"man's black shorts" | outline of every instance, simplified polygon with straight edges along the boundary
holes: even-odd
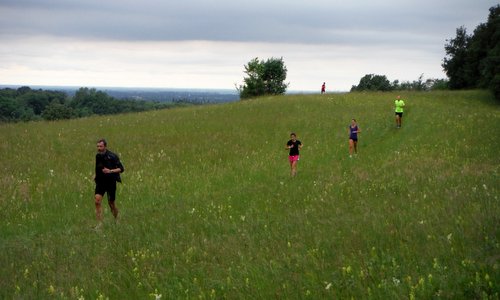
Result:
[[[114,201],[116,196],[116,181],[106,181],[102,182],[96,181],[95,195],[96,194],[100,194],[98,195],[104,196],[106,192],[107,194],[109,202],[110,201]]]
[[[397,112],[394,114],[400,117],[404,116],[403,115],[403,113],[401,112]]]

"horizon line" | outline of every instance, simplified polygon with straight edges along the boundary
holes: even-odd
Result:
[[[76,90],[80,88],[110,89],[115,89],[138,90],[138,89],[145,90],[159,90],[182,91],[222,91],[229,92],[233,90],[234,94],[239,94],[238,93],[236,88],[232,89],[226,88],[198,88],[194,87],[190,88],[180,87],[152,87],[130,86],[98,86],[62,85],[53,85],[31,84],[6,84],[0,83],[0,88],[16,88],[25,87],[36,88],[55,88],[74,89]],[[285,94],[290,93],[319,93],[319,91],[313,90],[309,90],[296,89],[292,90],[288,90]],[[332,91],[329,93],[338,93],[349,92],[339,90],[337,91]]]

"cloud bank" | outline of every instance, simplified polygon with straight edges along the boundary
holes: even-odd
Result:
[[[427,77],[444,77],[440,64],[443,57],[445,40],[454,37],[456,28],[463,25],[471,31],[481,22],[486,22],[489,7],[496,5],[495,1],[446,0],[396,1],[328,1],[228,1],[190,0],[172,3],[158,0],[138,1],[57,0],[49,1],[19,0],[2,0],[0,6],[0,83],[95,85],[142,86],[159,85],[167,87],[199,87],[232,88],[243,76],[243,65],[254,57],[283,57],[288,68],[291,88],[308,90],[317,89],[322,81],[331,81],[334,90],[347,90],[366,73],[386,74],[390,79],[415,80],[422,72]]]

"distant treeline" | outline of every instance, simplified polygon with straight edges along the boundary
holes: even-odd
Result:
[[[118,99],[125,99],[144,100],[162,102],[186,102],[194,104],[204,104],[215,103],[230,102],[238,100],[238,96],[235,92],[223,91],[220,92],[216,91],[190,90],[179,90],[179,91],[163,89],[164,90],[140,89],[118,89],[108,88],[103,90],[109,95]]]
[[[186,105],[203,104],[198,102],[194,103],[187,100],[180,100],[170,103],[162,103],[155,101],[150,101],[126,99],[117,99],[108,95],[107,93],[91,88],[80,88],[72,97],[61,91],[44,90],[40,89],[35,90],[28,87],[21,87],[16,89],[8,88],[0,89],[0,122],[30,121],[35,120],[50,120],[67,119],[91,116],[92,115],[103,115],[146,111]]]
[[[399,82],[399,80],[395,80],[391,83],[385,75],[368,74],[361,78],[359,84],[352,86],[351,91],[405,91],[403,90],[410,91],[418,91],[441,90],[449,89],[449,81],[446,79],[431,79],[423,80],[423,73],[417,80],[411,81],[413,82],[407,81]]]

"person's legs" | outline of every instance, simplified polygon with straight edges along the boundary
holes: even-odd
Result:
[[[115,218],[115,220],[118,216],[118,210],[117,208],[114,200],[112,201],[108,199],[108,203],[110,207],[112,213]]]
[[[357,141],[353,141],[354,153],[357,154]]]
[[[118,210],[115,203],[116,195],[116,182],[113,182],[109,184],[108,193],[108,203],[112,213],[115,218],[115,220],[118,216]]]
[[[296,174],[297,162],[296,160],[292,162],[291,167],[291,175],[293,178]]]
[[[97,221],[102,222],[103,217],[102,216],[102,201],[103,195],[99,194],[95,194],[95,205],[96,217]]]
[[[349,139],[349,155],[352,156],[353,152],[354,145],[354,141],[351,139]]]
[[[402,119],[402,113],[396,113],[396,124],[399,129],[401,127]]]

